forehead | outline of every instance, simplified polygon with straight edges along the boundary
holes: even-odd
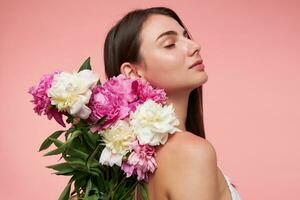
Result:
[[[156,38],[162,33],[166,31],[173,30],[179,33],[180,34],[184,29],[176,20],[171,17],[159,14],[153,14],[148,17],[148,18],[144,23],[142,27],[141,34],[141,39],[142,43],[155,43]]]

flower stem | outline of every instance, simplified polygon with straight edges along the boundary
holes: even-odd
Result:
[[[131,190],[135,188],[138,183],[137,181],[133,186],[133,187],[128,190],[119,200],[122,200],[126,198],[131,191]]]
[[[113,192],[117,191],[117,190],[123,181],[124,182],[126,179],[126,177],[123,177],[123,178],[115,188],[114,190],[113,188]]]

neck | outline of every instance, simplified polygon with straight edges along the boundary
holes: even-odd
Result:
[[[178,128],[183,131],[186,131],[186,127],[185,124],[186,120],[187,112],[188,105],[189,93],[185,92],[186,93],[180,92],[176,92],[178,93],[171,94],[167,94],[167,104],[173,104],[173,106],[175,110],[176,117],[177,117],[180,123],[177,127]]]

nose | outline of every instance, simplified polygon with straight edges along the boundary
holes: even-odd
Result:
[[[197,52],[199,54],[201,48],[200,43],[199,45],[196,41],[190,40],[189,55],[192,56]]]

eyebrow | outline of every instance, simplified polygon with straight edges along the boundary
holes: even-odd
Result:
[[[165,32],[164,32],[159,35],[156,40],[156,41],[160,38],[167,35],[178,35],[176,31],[170,30]],[[183,34],[184,35],[188,32],[184,29]]]

